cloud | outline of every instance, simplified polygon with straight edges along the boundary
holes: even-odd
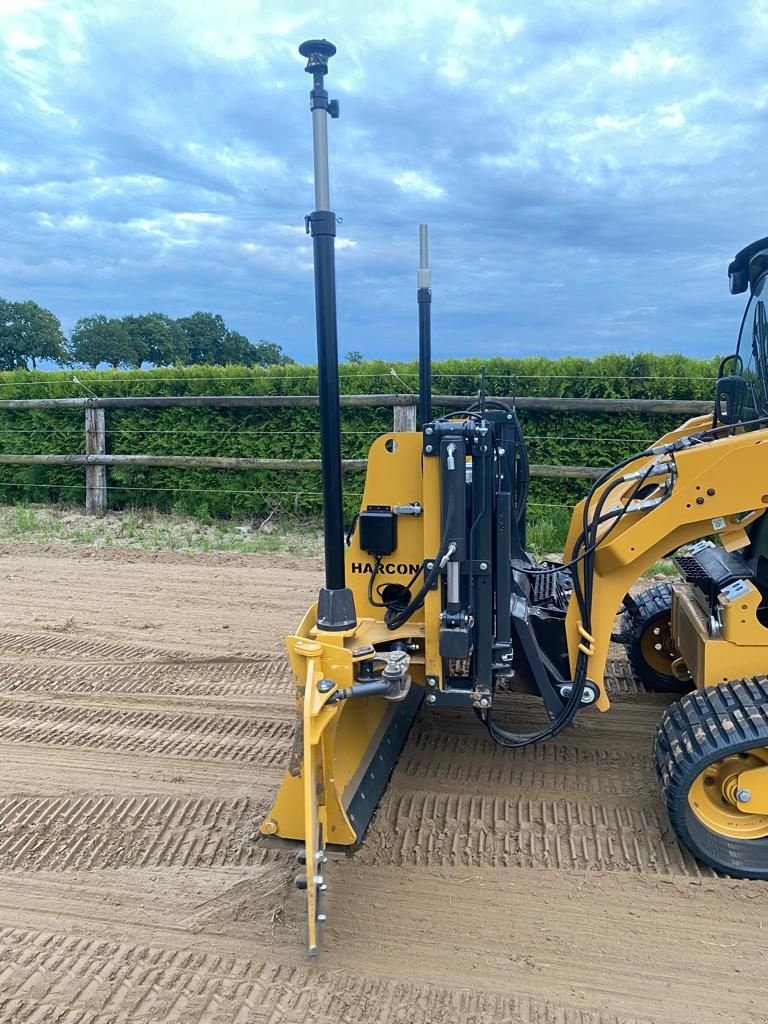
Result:
[[[341,349],[412,358],[416,349],[415,273],[418,223],[430,222],[434,293],[435,354],[657,350],[710,354],[731,348],[739,313],[725,286],[725,266],[736,250],[766,230],[760,221],[764,192],[760,164],[768,101],[762,70],[767,31],[761,4],[713,7],[695,20],[684,0],[635,0],[606,10],[587,0],[522,0],[512,13],[504,0],[392,0],[385,11],[340,0],[321,22],[299,1],[165,0],[138,6],[119,0],[70,0],[66,5],[8,0],[0,13],[0,175],[2,185],[0,270],[7,298],[32,298],[54,310],[69,329],[80,315],[211,309],[252,338],[272,338],[298,359],[313,360],[312,248],[302,220],[313,204],[309,84],[295,46],[304,38],[324,34],[338,45],[327,87],[341,101],[341,119],[329,123],[332,200],[340,217],[337,270]]]
[[[416,171],[406,171],[394,176],[392,180],[403,192],[412,193],[427,199],[437,199],[445,194],[445,190],[431,181],[424,175]]]

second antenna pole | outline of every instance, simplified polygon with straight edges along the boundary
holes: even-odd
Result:
[[[418,323],[419,329],[419,401],[418,408],[419,428],[432,420],[431,352],[431,272],[429,268],[428,247],[428,226],[422,223],[419,227],[419,247],[420,255],[417,276]]]

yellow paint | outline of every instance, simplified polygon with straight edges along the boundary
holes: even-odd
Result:
[[[383,619],[385,609],[372,606],[367,598],[373,557],[360,550],[356,533],[346,557],[347,581],[354,595],[358,619],[354,630],[328,634],[316,629],[316,608],[310,608],[295,635],[285,640],[294,675],[299,734],[297,763],[292,765],[262,826],[262,832],[306,842],[308,879],[326,843],[350,845],[358,838],[346,813],[365,766],[388,724],[392,706],[379,697],[327,705],[328,694],[317,690],[319,680],[330,679],[336,688],[353,684],[360,648],[403,638],[415,645],[410,672],[417,686],[433,675],[443,687],[439,640],[440,589],[429,591],[424,604],[404,627],[390,632]],[[567,641],[572,670],[580,651],[588,658],[587,675],[599,688],[598,708],[610,707],[604,685],[605,666],[615,614],[629,588],[656,560],[688,543],[716,532],[729,550],[746,543],[745,526],[764,513],[768,503],[768,430],[739,433],[681,451],[672,456],[676,477],[671,496],[658,508],[627,514],[614,529],[601,528],[603,540],[596,553],[591,625],[587,631],[574,601],[565,616]],[[383,560],[388,571],[373,579],[373,593],[384,583],[410,584],[414,568],[437,556],[440,544],[441,498],[438,458],[423,458],[420,433],[383,434],[371,447],[362,505],[421,505],[421,516],[397,516],[397,549]],[[698,687],[764,671],[768,635],[756,616],[759,593],[753,589],[741,599],[722,602],[723,635],[712,640],[703,613],[686,587],[679,587],[672,603],[673,640]],[[710,426],[710,417],[701,417],[664,436],[659,443],[666,443]],[[315,891],[308,885],[309,944],[317,946]],[[762,809],[768,774],[751,762],[743,774],[754,776]],[[581,529],[584,502],[574,512],[566,552],[571,550]],[[629,481],[611,493],[610,503],[629,501],[637,481]],[[593,515],[600,494],[625,472],[620,469],[604,483],[586,511]],[[648,458],[629,467],[633,471],[650,464]],[[735,774],[729,770],[726,781],[730,787]],[[743,815],[743,808],[733,807],[734,815]],[[660,486],[666,478],[650,481]]]
[[[753,767],[743,764],[735,783],[735,791],[746,790],[750,792],[750,800],[738,804],[739,809],[743,814],[760,815],[765,815],[768,821],[768,748],[757,748],[748,752],[749,756],[758,763]]]
[[[735,839],[758,839],[768,836],[768,748],[761,747],[738,754],[730,754],[708,766],[694,781],[688,793],[689,804],[696,817],[708,828],[719,835]],[[751,800],[743,803],[738,800],[738,792],[745,789],[750,790]]]
[[[311,606],[295,635],[286,639],[296,690],[297,712],[303,728],[302,765],[310,764],[320,796],[311,802],[305,770],[295,775],[287,771],[274,802],[261,827],[261,832],[287,839],[305,840],[316,819],[308,819],[309,802],[318,803],[318,820],[324,827],[324,842],[351,846],[359,838],[346,812],[357,786],[360,766],[365,763],[394,710],[393,704],[377,697],[324,706],[328,693],[319,700],[315,683],[321,678],[331,679],[339,689],[354,683],[355,651],[364,646],[401,639],[415,641],[420,647],[411,657],[410,673],[414,683],[423,685],[425,677],[425,646],[424,609],[417,610],[406,625],[392,632],[383,621],[384,610],[368,604],[369,573],[355,571],[374,564],[371,556],[360,549],[356,531],[346,556],[347,582],[354,596],[358,619],[355,630],[330,634],[316,629],[316,605]],[[419,516],[397,516],[397,549],[383,560],[390,567],[421,565],[425,559],[438,553],[440,530],[440,497],[437,459],[427,459],[426,481],[422,482],[422,439],[419,433],[394,433],[381,436],[372,444],[361,509],[371,505],[405,505],[417,502],[425,511]],[[409,569],[376,576],[373,588],[384,583],[408,584],[412,575]],[[427,644],[433,648],[431,671],[440,676],[437,652],[437,612],[427,635]],[[427,609],[440,605],[437,590],[427,598]],[[308,689],[308,663],[311,667],[315,689]]]
[[[698,688],[716,685],[738,678],[760,674],[765,671],[768,645],[768,630],[757,621],[756,612],[759,601],[759,593],[750,583],[748,595],[731,603],[722,602],[724,624],[722,634],[710,637],[708,617],[697,600],[692,585],[676,584],[673,592],[672,609],[672,631],[676,647]]]
[[[627,514],[598,547],[596,554],[591,629],[596,641],[587,665],[587,676],[601,688],[597,707],[606,711],[610,705],[604,686],[604,675],[613,621],[623,598],[634,582],[659,559],[685,544],[717,533],[724,545],[730,549],[746,544],[745,525],[763,514],[768,503],[768,429],[730,436],[688,448],[673,455],[677,475],[671,496],[658,508]],[[673,637],[698,687],[764,670],[768,635],[751,614],[743,624],[735,609],[727,609],[729,634],[720,641],[711,641],[698,630],[692,618],[688,623],[673,603]],[[582,639],[580,632],[580,616],[573,601],[565,619],[572,671]],[[660,439],[658,445],[693,432],[712,423],[708,418],[698,418]],[[581,530],[584,501],[574,511],[565,554],[569,554]],[[629,481],[612,493],[608,506],[628,499],[638,481]],[[619,471],[603,484],[588,511],[594,512],[599,494],[626,471]],[[632,471],[648,467],[650,458],[628,467]]]

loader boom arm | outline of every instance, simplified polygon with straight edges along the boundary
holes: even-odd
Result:
[[[663,502],[647,510],[633,511],[631,502],[637,479],[615,486],[622,476],[619,470],[591,497],[586,519],[593,515],[600,493],[614,485],[614,503],[629,503],[628,512],[613,529],[603,528],[603,537],[595,552],[591,614],[591,635],[587,641],[582,633],[579,609],[572,600],[565,620],[570,664],[573,672],[580,649],[588,654],[587,677],[601,688],[597,704],[604,712],[610,705],[604,685],[605,668],[614,619],[624,597],[632,586],[656,561],[685,544],[716,534],[726,550],[735,550],[749,543],[745,528],[768,509],[768,427],[703,439],[666,457],[672,461],[670,493]],[[695,438],[711,426],[710,416],[691,420],[659,441],[657,447],[685,438]],[[582,501],[574,510],[565,552],[572,552],[582,528],[586,501]],[[654,456],[648,456],[638,467],[650,466]]]

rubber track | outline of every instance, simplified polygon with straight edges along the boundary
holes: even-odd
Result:
[[[654,759],[659,780],[664,789],[675,784],[675,779],[682,769],[698,762],[706,763],[731,744],[748,743],[755,746],[765,745],[768,740],[768,676],[755,677],[707,688],[687,694],[669,708],[657,725],[654,740]]]
[[[430,1024],[463,1021],[479,1024],[644,1024],[648,1019],[587,1010],[516,996],[463,988],[447,989],[435,986],[355,975],[353,963],[349,973],[329,972],[232,956],[114,942],[27,930],[0,928],[0,1021],[17,1024],[110,1024],[116,1021],[161,1021],[165,1024],[210,1024],[223,1020],[237,1024],[346,1024],[373,1019],[379,1024]],[[232,1017],[226,1008],[235,1006],[238,1012]]]
[[[15,742],[151,753],[183,757],[269,764],[284,763],[292,740],[294,725],[292,709],[286,709],[284,720],[260,720],[252,714],[230,715],[211,715],[162,711],[123,710],[11,701],[0,701],[0,740]]]
[[[15,797],[0,799],[0,868],[33,870],[48,869],[181,866],[188,867],[232,866],[262,864],[273,857],[273,852],[253,842],[255,832],[268,804],[243,797],[235,800],[189,799],[151,795],[127,797],[66,796],[57,798]]]
[[[614,644],[610,659],[606,665],[604,681],[608,695],[612,699],[646,692],[639,684],[626,657],[625,649],[617,644]]]
[[[715,872],[700,863],[674,838],[659,801],[659,813],[639,808],[562,800],[511,799],[417,792],[397,795],[386,793],[360,850],[354,855],[361,863],[379,865],[541,867],[606,871],[627,871],[657,875],[713,876]]]

